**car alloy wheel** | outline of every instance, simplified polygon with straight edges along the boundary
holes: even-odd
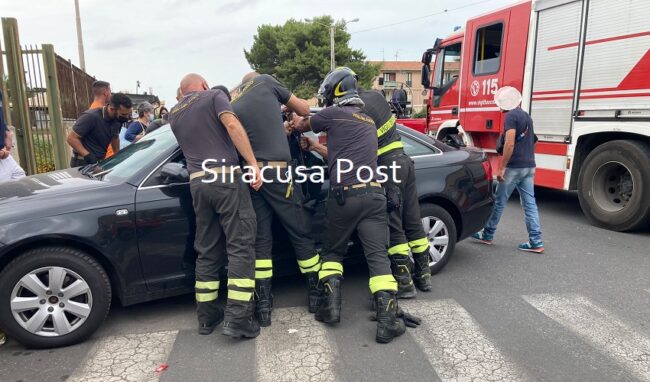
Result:
[[[429,242],[429,250],[430,258],[429,267],[433,266],[445,257],[449,244],[449,230],[442,220],[433,216],[427,216],[422,218],[422,222],[423,228]]]
[[[46,337],[62,336],[72,332],[82,326],[90,314],[92,309],[93,299],[91,290],[87,282],[76,273],[64,267],[51,266],[37,269],[25,275],[16,283],[10,296],[10,308],[16,322],[29,332],[35,335]]]

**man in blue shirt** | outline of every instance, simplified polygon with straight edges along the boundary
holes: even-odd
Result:
[[[535,138],[532,119],[529,114],[519,107],[522,97],[519,91],[512,87],[503,87],[495,93],[495,104],[504,112],[508,112],[505,116],[503,155],[497,177],[498,182],[494,209],[489,221],[482,231],[474,234],[474,238],[485,244],[492,244],[494,235],[507,201],[514,190],[518,190],[525,216],[525,221],[529,237],[529,241],[519,245],[519,250],[541,253],[545,250],[541,235],[541,227],[538,210],[534,194],[535,156],[534,152]]]

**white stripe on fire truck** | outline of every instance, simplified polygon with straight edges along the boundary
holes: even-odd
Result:
[[[535,161],[538,168],[541,168],[564,171],[567,170],[567,156],[553,155],[547,154],[543,154],[535,153]]]

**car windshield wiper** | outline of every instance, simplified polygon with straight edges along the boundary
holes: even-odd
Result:
[[[87,176],[91,178],[96,178],[96,177],[92,172],[96,167],[99,164],[95,163],[93,164],[89,164],[83,167],[79,170],[81,174]]]

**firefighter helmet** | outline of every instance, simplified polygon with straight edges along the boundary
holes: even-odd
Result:
[[[321,84],[318,93],[319,106],[330,106],[343,100],[354,97],[358,97],[357,85],[358,77],[356,73],[351,69],[347,67],[339,67],[331,71],[330,71]]]

